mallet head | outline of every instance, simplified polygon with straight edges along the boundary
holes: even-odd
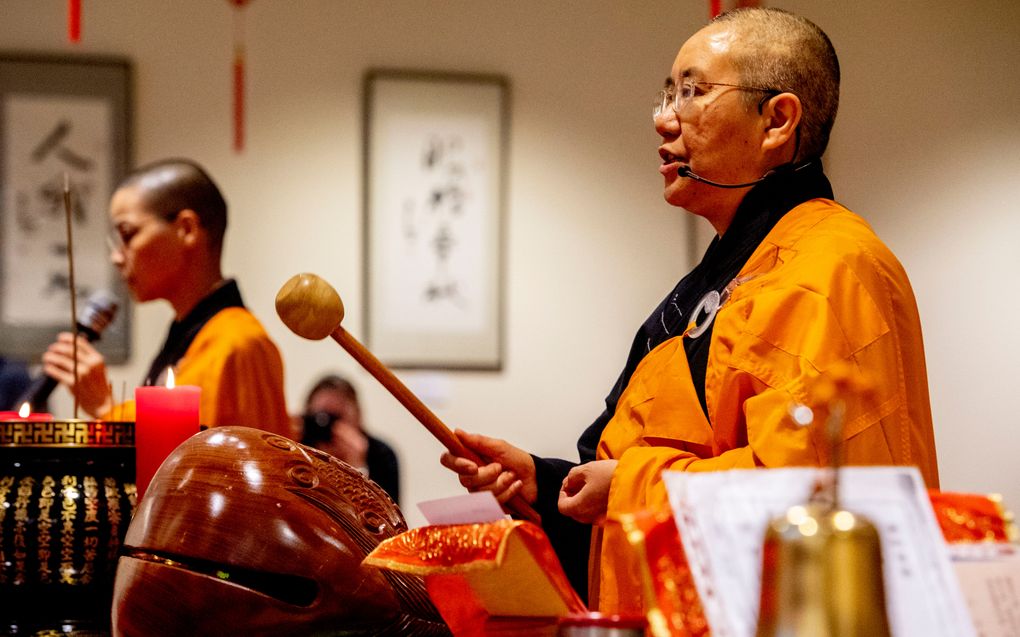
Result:
[[[275,304],[277,312],[283,323],[296,334],[309,340],[323,340],[339,327],[344,317],[344,309],[342,301],[334,288],[319,276],[309,273],[302,273],[294,276],[283,285],[277,295]]]

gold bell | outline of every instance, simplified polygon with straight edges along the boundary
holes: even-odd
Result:
[[[761,598],[757,637],[885,637],[891,635],[887,617],[879,536],[874,525],[862,516],[826,505],[809,504],[790,508],[784,516],[773,520],[768,527],[764,544]]]
[[[876,527],[864,517],[841,508],[839,504],[839,478],[842,461],[842,429],[845,407],[841,394],[869,392],[871,388],[853,369],[832,369],[827,379],[813,387],[813,402],[829,414],[825,424],[832,465],[822,473],[808,504],[793,506],[782,516],[771,521],[767,529],[763,547],[762,580],[757,637],[889,637],[891,633],[887,617],[880,540]],[[799,425],[809,426],[815,423],[815,410],[796,404],[791,410],[792,419]]]

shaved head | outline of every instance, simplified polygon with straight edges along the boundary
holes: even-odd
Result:
[[[210,247],[215,254],[220,254],[227,224],[227,205],[219,189],[203,168],[193,161],[185,159],[166,159],[143,166],[131,172],[120,184],[118,188],[133,188],[137,189],[146,208],[167,220],[173,220],[181,210],[189,209],[195,212],[208,235]]]
[[[743,84],[775,89],[796,94],[801,100],[803,112],[800,128],[800,155],[804,157],[820,157],[826,148],[838,107],[840,75],[838,59],[829,38],[820,28],[809,20],[780,9],[746,8],[726,12],[715,18],[707,28],[722,27],[734,30],[736,45],[731,50],[731,60]],[[745,98],[751,107],[760,97],[749,93]]]

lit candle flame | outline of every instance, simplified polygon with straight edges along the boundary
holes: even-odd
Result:
[[[27,418],[31,413],[31,404],[27,401],[20,406],[18,413],[19,417],[23,419]]]
[[[173,369],[172,367],[167,367],[167,378],[166,387],[169,389],[173,389],[175,386],[175,379]]]

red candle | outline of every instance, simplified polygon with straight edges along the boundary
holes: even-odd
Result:
[[[199,414],[200,388],[195,386],[175,386],[171,370],[166,387],[151,386],[135,388],[136,410],[136,482],[138,498],[142,497],[151,479],[162,463],[177,446],[199,431]]]

